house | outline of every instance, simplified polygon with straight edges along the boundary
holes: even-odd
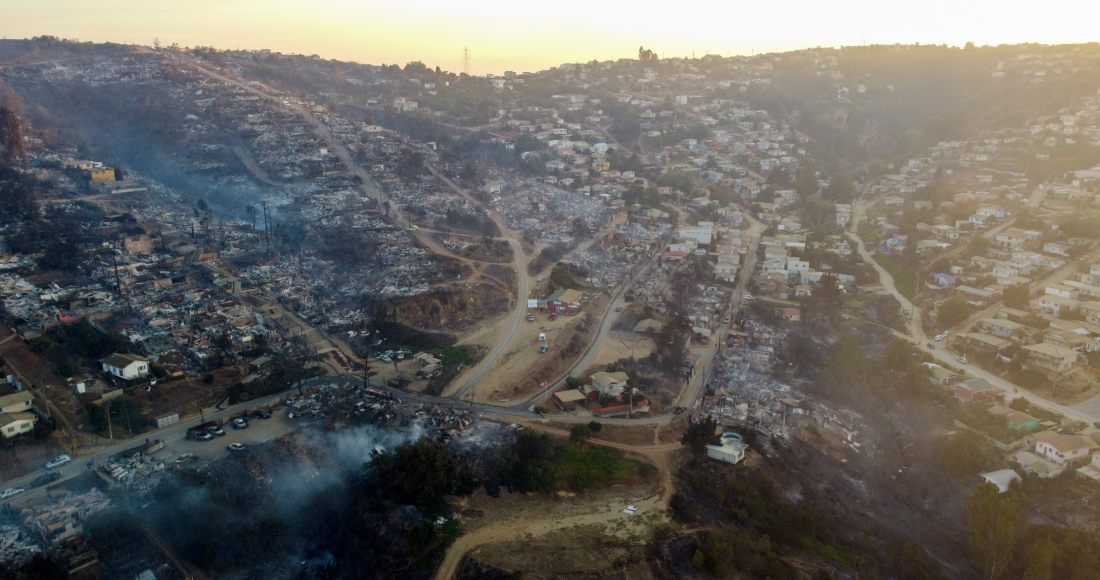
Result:
[[[714,225],[704,223],[696,227],[683,227],[679,228],[676,234],[676,238],[688,239],[692,239],[701,245],[705,245],[710,244],[714,234]]]
[[[926,368],[929,370],[929,382],[934,385],[941,386],[946,386],[951,384],[956,379],[958,375],[939,365],[932,363],[925,363]]]
[[[619,372],[609,373],[602,371],[593,374],[590,378],[593,387],[602,394],[612,397],[620,397],[628,384],[629,378],[625,372]]]
[[[1068,245],[1056,242],[1049,242],[1044,244],[1042,248],[1043,252],[1054,255],[1066,257],[1069,257],[1070,248]]]
[[[956,287],[955,291],[956,295],[962,296],[970,302],[986,306],[996,299],[996,293],[989,290],[975,288],[965,285]]]
[[[1002,394],[1003,390],[988,383],[985,379],[975,378],[967,381],[956,383],[954,389],[956,397],[966,404],[977,400],[982,400]]]
[[[1028,363],[1037,367],[1059,373],[1063,373],[1072,368],[1076,362],[1078,355],[1077,351],[1045,343],[1022,347],[1029,352]]]
[[[548,296],[545,302],[547,310],[552,313],[575,314],[581,306],[581,302],[583,295],[580,291],[573,289],[561,289]]]
[[[126,354],[115,353],[106,358],[101,360],[102,370],[112,375],[126,380],[130,380],[149,375],[149,361],[146,359]]]
[[[1096,444],[1079,435],[1069,435],[1053,434],[1041,438],[1036,441],[1035,448],[1036,453],[1059,465],[1065,465],[1086,458]]]
[[[1006,423],[1006,427],[1018,431],[1030,432],[1038,429],[1040,422],[1038,418],[1032,416],[1004,405],[994,405],[987,410],[992,415],[1003,417]]]
[[[32,431],[37,418],[33,413],[25,412],[6,413],[0,413],[0,430],[5,438],[9,438]]]
[[[1054,463],[1031,451],[1027,450],[1023,450],[1015,454],[1013,458],[1024,470],[1028,474],[1035,475],[1041,478],[1049,478],[1054,477],[1060,474],[1064,471],[1064,467],[1058,464]]]
[[[1004,469],[1000,470],[978,474],[986,482],[997,486],[999,493],[1005,493],[1010,487],[1013,482],[1018,483],[1021,481],[1020,476],[1012,469]]]
[[[747,449],[748,445],[741,442],[740,438],[733,433],[727,433],[722,436],[719,445],[706,445],[707,457],[732,464],[736,464],[743,460]]]
[[[1100,454],[1093,454],[1090,463],[1078,468],[1076,471],[1077,475],[1084,478],[1091,479],[1096,482],[1100,483]]]
[[[1026,325],[1021,324],[1004,319],[994,318],[988,318],[980,321],[979,326],[984,330],[995,336],[1008,339],[1015,338],[1022,334],[1026,335],[1029,329]]]
[[[1093,342],[1088,336],[1069,330],[1047,332],[1043,337],[1043,342],[1049,344],[1066,349],[1074,350],[1079,352],[1084,350]]]
[[[1078,310],[1080,306],[1079,301],[1049,294],[1045,294],[1038,298],[1032,303],[1034,307],[1041,311],[1058,317],[1064,311],[1072,312]]]
[[[948,289],[955,288],[957,277],[955,276],[943,273],[937,273],[933,275],[934,283],[941,288]]]
[[[556,392],[552,395],[552,400],[556,406],[564,412],[572,411],[576,408],[577,404],[585,401],[586,397],[580,390],[574,389],[569,389]]]
[[[1079,289],[1059,283],[1045,285],[1044,294],[1075,300],[1079,298]]]
[[[28,391],[21,391],[11,394],[0,396],[0,413],[15,413],[29,411],[33,408],[33,395]]]
[[[959,333],[954,342],[963,344],[967,347],[991,353],[997,353],[1012,346],[1013,343],[1009,340],[1000,338],[984,333]]]

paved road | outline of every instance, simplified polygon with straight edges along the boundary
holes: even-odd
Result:
[[[1090,425],[1100,419],[1100,396],[1072,407],[1060,404],[1020,387],[973,364],[961,364],[954,354],[943,349],[943,344],[938,348],[930,349],[920,321],[920,311],[907,299],[898,292],[891,275],[871,258],[870,252],[865,251],[862,239],[858,237],[857,226],[865,210],[876,203],[877,199],[868,203],[858,203],[854,210],[849,234],[856,240],[858,250],[865,261],[874,267],[884,288],[889,292],[906,308],[910,309],[911,315],[908,319],[905,334],[894,331],[897,336],[912,341],[916,347],[930,355],[945,366],[957,368],[972,376],[985,379],[991,384],[1005,390],[1007,396],[1022,397],[1035,404],[1063,415],[1074,420],[1082,421]],[[1040,285],[1059,276],[1063,277],[1076,266],[1076,262],[1072,262],[1064,268],[1041,280]],[[1089,255],[1095,258],[1099,250]],[[986,236],[994,232],[986,232]]]
[[[510,325],[504,336],[498,343],[468,376],[461,386],[454,390],[450,396],[460,399],[472,390],[486,373],[493,367],[498,359],[510,346],[525,318],[527,298],[530,292],[529,286],[530,282],[526,268],[523,264],[523,252],[521,244],[516,239],[508,238],[517,262],[517,291],[516,302],[511,316],[512,320]]]
[[[546,400],[559,388],[565,384],[568,378],[588,368],[596,357],[603,343],[618,317],[616,307],[623,305],[625,292],[631,287],[634,281],[646,275],[659,258],[655,255],[641,267],[633,277],[621,286],[619,290],[612,299],[602,320],[596,336],[582,357],[571,367],[565,372],[564,376],[530,399],[512,406],[516,408],[528,409]]]
[[[164,441],[166,444],[184,440],[188,429],[200,425],[204,419],[208,422],[219,421],[239,413],[270,405],[288,393],[297,389],[296,384],[281,392],[228,407],[224,409],[208,408],[201,415],[168,427],[147,432],[134,439],[119,440],[114,444],[84,455],[73,455],[73,461],[60,469],[63,475],[62,481],[81,475],[86,469],[85,464],[94,459],[96,466],[102,465],[110,456],[143,444],[145,439]],[[2,483],[6,487],[25,487],[31,480],[49,471],[43,468],[27,475]],[[319,377],[303,381],[302,386],[347,379],[352,377]],[[219,442],[226,441],[225,437],[204,443],[217,447],[222,447]]]

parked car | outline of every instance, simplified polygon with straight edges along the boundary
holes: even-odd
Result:
[[[936,341],[941,341],[945,339],[946,335],[943,334],[939,334],[934,337],[935,342]]]
[[[213,439],[214,435],[209,432],[199,432],[193,437],[197,440],[202,441],[208,441]]]
[[[674,410],[674,414],[678,415],[683,413],[686,409],[682,406],[676,406]]]
[[[529,322],[533,322],[534,320],[534,315],[530,313],[528,313],[526,317],[527,321]]]
[[[618,305],[615,309],[615,312],[621,312],[623,309],[622,305]]]
[[[61,474],[56,472],[51,472],[42,475],[34,479],[28,486],[32,488],[35,488],[47,485],[61,478]]]
[[[967,364],[968,364],[968,360],[966,356],[961,356],[956,359],[958,363]]]
[[[943,337],[946,337],[950,335],[951,333],[951,331],[950,330],[946,330],[941,333]]]
[[[207,427],[207,432],[216,437],[220,437],[225,435],[225,431],[220,427],[216,425],[212,425]]]
[[[247,428],[249,423],[242,418],[235,418],[232,423],[233,428],[238,430]]]
[[[253,417],[261,419],[269,419],[271,416],[271,412],[265,409],[259,409],[254,411],[252,415]]]
[[[557,314],[555,313],[553,313],[549,315],[548,319],[551,321],[552,321],[556,320],[557,316]]]
[[[22,488],[7,488],[0,492],[0,500],[9,498],[24,492],[25,490]]]
[[[47,469],[53,469],[59,467],[68,463],[71,461],[71,457],[67,454],[63,454],[56,457],[47,463],[46,466]]]
[[[247,448],[243,444],[239,443],[232,443],[228,445],[228,450],[235,452],[240,452],[245,450]]]
[[[933,350],[936,348],[934,344],[935,343],[929,342],[926,345],[928,349]]]
[[[539,354],[544,354],[548,349],[547,344],[546,346],[545,344],[540,346],[539,351],[538,349]]]
[[[179,464],[187,461],[196,459],[195,455],[191,453],[184,453],[177,457],[174,461],[174,463]]]

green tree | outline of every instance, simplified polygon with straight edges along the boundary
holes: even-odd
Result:
[[[936,309],[936,318],[938,323],[944,327],[952,327],[966,320],[970,314],[970,306],[966,299],[960,296],[956,296],[946,299],[938,305]]]
[[[384,499],[403,505],[413,505],[425,511],[434,512],[441,508],[444,495],[452,491],[457,480],[458,472],[457,462],[447,454],[441,443],[422,437],[414,443],[399,446],[391,453],[376,450],[372,452],[369,468],[374,482]]]
[[[593,432],[589,428],[587,425],[578,425],[580,424],[572,426],[569,438],[572,443],[577,444],[582,444],[592,437]]]
[[[717,424],[708,414],[702,421],[690,421],[687,429],[681,439],[681,444],[689,447],[692,452],[697,456],[701,456],[705,454],[707,445],[716,444],[720,443],[720,436],[716,434]]]
[[[1043,537],[1027,546],[1024,552],[1024,558],[1025,568],[1023,576],[1023,580],[1051,580],[1053,576],[1054,557],[1058,554],[1058,548],[1050,538]]]
[[[1005,306],[1018,309],[1023,309],[1027,307],[1030,299],[1030,292],[1027,284],[1021,284],[1008,287],[1004,290],[1003,299]]]
[[[1016,499],[1009,495],[1002,495],[994,484],[982,483],[976,488],[973,499],[967,504],[967,513],[970,530],[970,545],[983,577],[993,580],[1002,577],[1011,561],[1021,519],[1021,511]]]
[[[945,439],[939,450],[938,461],[945,471],[958,478],[972,477],[984,469],[994,466],[998,456],[997,450],[981,434],[969,429],[961,429]]]

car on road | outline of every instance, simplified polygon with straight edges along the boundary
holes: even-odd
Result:
[[[213,439],[214,435],[209,432],[201,432],[194,435],[194,439],[201,441],[208,441]]]
[[[179,464],[187,461],[196,459],[195,455],[191,453],[184,453],[177,457],[174,461],[174,463]]]
[[[946,337],[950,335],[951,333],[951,331],[950,330],[946,330],[941,333],[943,337]]]
[[[933,350],[935,350],[936,347],[935,346],[932,342],[928,342],[926,345],[928,349]]]
[[[539,351],[538,349],[539,354],[543,354],[548,350],[548,346],[544,344],[540,346]]]
[[[265,409],[258,409],[252,413],[252,417],[262,419],[269,419],[271,416],[271,412]]]
[[[615,309],[615,312],[621,312],[623,309],[622,305],[618,305]]]
[[[967,364],[968,364],[968,360],[966,356],[961,356],[956,359],[958,363]]]
[[[903,313],[905,316],[909,316],[911,313],[912,312],[908,309],[904,309],[903,312]]]
[[[682,406],[676,406],[674,410],[674,414],[678,415],[683,413],[686,409]]]
[[[752,301],[755,299],[753,295],[749,294],[747,294],[743,296],[742,300],[745,301]]]
[[[212,425],[207,427],[207,432],[215,437],[220,437],[226,434],[224,430],[220,427],[216,425]]]
[[[51,472],[42,475],[34,479],[28,486],[32,488],[35,488],[47,485],[61,478],[61,474],[56,472]]]
[[[555,313],[551,313],[548,318],[551,322],[552,321],[556,320],[557,316],[557,314]]]
[[[247,448],[243,444],[239,443],[232,443],[228,445],[228,450],[235,452],[242,452]]]
[[[232,423],[233,428],[238,430],[242,429],[246,429],[248,427],[248,423],[242,418],[235,418]]]
[[[47,469],[53,469],[59,467],[68,463],[71,461],[71,457],[67,454],[63,454],[56,457],[47,463],[46,466]]]
[[[7,488],[0,492],[0,500],[9,498],[24,492],[25,490],[22,488]]]

